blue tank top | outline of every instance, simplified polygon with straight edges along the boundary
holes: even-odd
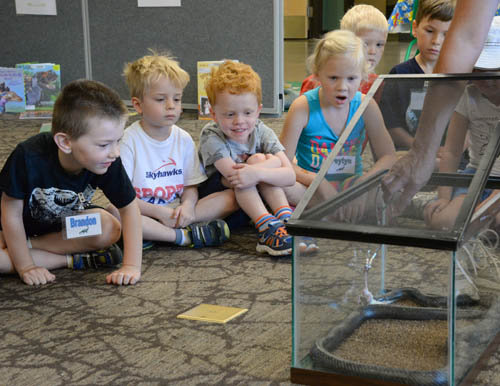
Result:
[[[303,130],[298,141],[296,155],[298,165],[303,169],[317,173],[321,167],[323,161],[333,149],[339,138],[328,125],[322,113],[319,97],[320,86],[305,93],[309,107],[309,118],[307,126]],[[349,177],[362,174],[362,160],[361,156],[363,143],[366,135],[363,117],[360,117],[354,128],[344,144],[341,150],[332,164],[326,177],[330,181],[341,181]],[[349,113],[345,126],[347,126],[352,117],[359,107],[361,103],[361,93],[358,91],[350,102],[349,107]]]

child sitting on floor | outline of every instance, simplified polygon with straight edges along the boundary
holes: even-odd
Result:
[[[367,59],[369,66],[368,78],[362,80],[359,89],[363,94],[367,94],[377,75],[374,71],[380,61],[383,54],[388,34],[388,23],[383,13],[374,6],[365,4],[359,4],[349,9],[342,18],[340,22],[340,28],[351,31],[362,40],[365,46]],[[304,80],[301,87],[300,95],[319,86],[320,82],[314,74],[312,74]]]
[[[358,91],[361,80],[366,76],[368,70],[363,41],[349,30],[336,30],[328,33],[317,44],[313,53],[308,60],[312,71],[320,82],[320,87],[310,90],[294,101],[286,118],[280,138],[290,161],[296,159],[294,166],[298,180],[293,187],[284,189],[291,205],[297,205],[331,151],[337,146],[337,142],[363,101],[364,95]],[[315,200],[320,202],[379,171],[390,168],[396,159],[394,146],[388,133],[376,102],[372,98],[352,130],[315,194]],[[374,152],[375,164],[368,172],[364,173],[361,155],[363,145],[366,135]],[[353,207],[351,221],[356,221],[363,213],[362,206]]]
[[[197,185],[206,180],[206,175],[200,163],[194,142],[189,134],[176,125],[182,111],[181,104],[183,90],[189,81],[189,76],[171,56],[152,53],[124,66],[124,74],[131,93],[132,103],[141,118],[126,129],[121,145],[121,156],[124,167],[131,180],[137,195],[142,216],[143,236],[145,240],[171,242],[177,245],[199,247],[220,245],[229,238],[229,229],[224,221],[219,220],[237,209],[237,205],[232,191],[217,192],[198,200]]]
[[[283,187],[292,185],[295,181],[295,173],[275,133],[258,119],[262,106],[261,78],[248,64],[226,61],[217,68],[212,69],[211,76],[204,82],[211,107],[211,114],[214,122],[208,123],[202,130],[200,140],[200,155],[209,177],[207,184],[214,191],[233,191],[240,207],[253,221],[260,235],[256,249],[274,256],[289,255],[292,249],[292,238],[288,235],[284,224],[291,215],[292,211],[284,194]],[[266,204],[271,208],[272,214],[267,211]]]
[[[120,237],[122,228],[120,222],[106,211],[90,204],[96,188],[100,188],[108,199],[117,207],[122,219],[124,246],[123,266],[106,277],[108,283],[119,284],[134,284],[140,279],[142,254],[141,246],[140,215],[134,191],[119,158],[119,144],[127,118],[128,112],[119,95],[99,82],[78,79],[65,86],[54,104],[52,127],[52,133],[41,133],[19,144],[9,157],[0,174],[1,205],[0,258],[0,272],[7,273],[16,271],[26,284],[37,285],[53,281],[56,277],[47,270],[66,267],[77,269],[117,266],[122,260],[120,249],[114,244]]]

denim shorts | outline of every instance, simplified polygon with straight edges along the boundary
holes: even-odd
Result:
[[[456,198],[458,196],[467,194],[468,190],[468,187],[455,187],[453,191],[451,198],[452,199]],[[481,202],[485,200],[491,195],[492,191],[492,189],[485,189],[482,193],[480,198],[480,202]],[[468,167],[463,170],[459,170],[460,175],[461,174],[475,174],[475,173],[477,169],[472,167]]]

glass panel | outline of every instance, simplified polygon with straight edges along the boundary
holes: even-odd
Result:
[[[500,118],[499,108],[500,102],[500,74],[482,73],[475,73],[468,76],[448,77],[443,76],[435,78],[427,76],[399,77],[381,78],[379,83],[374,84],[376,91],[372,90],[366,97],[351,121],[340,135],[337,143],[333,146],[316,138],[311,143],[311,163],[304,162],[298,165],[311,172],[316,172],[317,176],[297,206],[295,218],[320,219],[315,214],[306,213],[308,209],[327,210],[326,203],[334,197],[374,175],[386,169],[381,159],[377,159],[378,145],[376,139],[370,137],[370,121],[364,121],[365,132],[370,147],[364,143],[362,150],[353,145],[354,137],[360,134],[358,116],[362,116],[368,104],[375,101],[380,108],[386,125],[399,149],[405,149],[400,139],[413,136],[418,125],[424,100],[430,89],[432,97],[446,96],[458,103],[452,115],[451,123],[446,125],[451,132],[454,140],[446,149],[442,147],[436,159],[435,171],[450,174],[461,173],[460,177],[441,175],[431,184],[423,188],[406,212],[404,217],[415,217],[413,212],[420,211],[420,207],[414,205],[435,199],[439,190],[442,196],[449,197],[453,189],[461,187],[467,188],[471,182],[471,176],[477,168],[489,142],[490,136]],[[456,237],[456,231],[462,230],[467,220],[467,216],[457,217],[459,207],[454,209],[454,215],[432,228],[449,233],[448,237]],[[420,221],[411,221],[396,218],[389,213],[390,217],[384,226],[415,230],[426,229],[427,223]],[[361,203],[353,201],[348,205],[355,211],[345,208],[348,217],[341,216],[334,221],[357,223],[355,224],[373,223],[373,216],[358,217],[355,206]],[[364,195],[372,207],[367,206],[368,212],[373,211],[375,205],[390,204],[377,189],[373,188],[371,192]],[[492,166],[494,175],[500,176],[500,162]],[[469,152],[463,152],[469,143],[471,147]],[[433,209],[440,209],[443,205],[433,205]],[[398,197],[394,195],[391,202],[397,201]],[[477,111],[484,104],[484,111]],[[441,142],[444,146],[446,134]],[[462,221],[455,224],[455,219]],[[398,154],[403,155],[405,150]]]
[[[498,206],[489,204],[496,199],[497,190],[486,189],[481,194],[480,203],[474,213],[464,235],[464,241],[455,254],[455,287],[458,298],[465,301],[457,304],[456,330],[454,335],[455,355],[455,385],[459,383],[470,368],[477,363],[481,356],[500,330],[500,263],[499,222],[500,216]],[[461,319],[459,315],[467,316]]]
[[[294,349],[295,367],[340,374],[422,385],[446,384],[448,368],[448,293],[450,252],[406,247],[343,241],[321,238],[316,239],[320,251],[312,255],[300,252],[298,244],[303,239],[295,236],[294,281]]]
[[[447,146],[439,152],[433,177],[413,198],[404,211],[395,213],[393,205],[398,195],[388,198],[381,182],[386,171],[379,167],[369,145],[362,153],[363,177],[342,173],[353,159],[342,145],[358,122],[351,122],[340,136],[338,143],[328,151],[317,151],[321,164],[315,172],[317,176],[298,205],[288,229],[294,235],[293,328],[293,362],[295,367],[417,385],[459,384],[476,363],[500,330],[500,169],[500,162],[497,158],[500,140],[500,74],[474,74],[470,76],[404,77],[381,77],[359,108],[364,109],[372,98],[381,106],[386,125],[390,127],[399,113],[399,104],[406,105],[404,123],[418,125],[423,101],[429,89],[453,100],[453,93],[460,92],[442,144]],[[305,236],[315,238],[320,250],[312,254],[298,246]],[[318,144],[317,149],[328,149],[327,145]],[[352,354],[349,344],[359,350]],[[468,147],[469,155],[461,154]]]

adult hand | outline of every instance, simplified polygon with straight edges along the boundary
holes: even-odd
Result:
[[[382,187],[384,191],[385,198],[385,202],[390,203],[392,214],[396,216],[402,213],[412,198],[428,181],[434,169],[435,157],[425,154],[421,154],[413,147],[408,153],[397,161],[386,176],[382,179]]]
[[[45,284],[51,282],[55,280],[55,276],[51,273],[45,268],[32,265],[26,268],[19,271],[19,275],[23,281],[25,283],[29,285],[36,285]]]
[[[141,274],[140,268],[130,265],[123,265],[121,268],[113,272],[106,277],[106,281],[108,284],[123,285],[134,285],[140,280]]]

